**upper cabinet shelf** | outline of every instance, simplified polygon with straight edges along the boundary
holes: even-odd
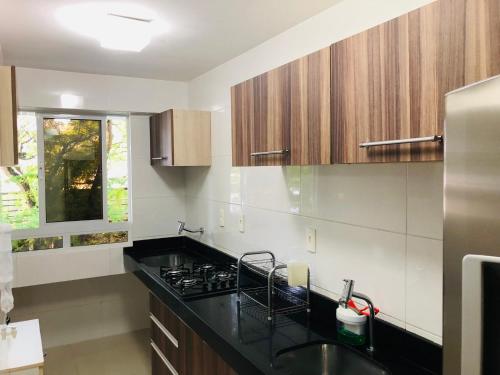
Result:
[[[328,47],[322,50],[270,71],[231,88],[233,165],[240,166],[289,165],[329,164],[331,159],[330,130],[330,52]]]
[[[206,111],[194,111],[172,109],[150,117],[150,149],[151,165],[156,166],[207,166],[211,165],[211,113]]]
[[[322,50],[232,87],[232,133],[234,166],[265,165],[296,165],[424,161],[442,160],[443,156],[444,111],[445,94],[459,87],[500,74],[500,0],[438,0],[426,6],[334,44],[328,49]]]
[[[9,166],[16,165],[18,161],[17,130],[17,114],[16,91],[15,67],[11,66],[0,66],[0,166]]]

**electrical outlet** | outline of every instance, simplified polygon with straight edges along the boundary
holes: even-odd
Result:
[[[239,221],[239,229],[240,233],[244,233],[245,231],[245,219],[244,215],[241,215]]]
[[[314,228],[307,228],[306,233],[306,237],[307,251],[311,253],[316,253],[316,229]]]
[[[219,225],[220,227],[224,227],[225,225],[225,212],[223,208],[222,207],[219,211]]]

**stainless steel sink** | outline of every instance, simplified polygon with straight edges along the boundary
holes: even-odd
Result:
[[[291,375],[391,375],[390,371],[370,358],[348,347],[338,343],[324,341],[326,342],[313,342],[283,350],[278,352],[273,366],[277,370],[282,370],[284,374]]]

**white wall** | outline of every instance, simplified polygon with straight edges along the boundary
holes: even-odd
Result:
[[[148,327],[147,312],[148,308],[146,288],[132,275],[118,275],[124,272],[122,248],[117,247],[107,248],[81,248],[52,250],[15,254],[15,290],[16,306],[12,314],[14,320],[40,318],[44,346],[51,347],[117,334]],[[67,93],[82,97],[78,109],[104,111],[143,112],[157,112],[170,108],[186,108],[188,100],[186,83],[19,68],[17,72],[18,101],[21,108],[61,108],[60,94]],[[185,178],[183,169],[158,169],[150,167],[149,156],[149,116],[132,115],[130,119],[131,133],[131,152],[132,222],[130,234],[133,240],[167,236],[176,234],[176,219],[185,217]]]
[[[18,103],[21,108],[39,108],[62,109],[60,95],[66,93],[78,96],[81,100],[76,109],[103,111],[138,112],[159,112],[169,108],[186,108],[188,102],[187,83],[123,77],[76,73],[24,68],[17,68],[17,83]],[[149,116],[130,116],[131,135],[131,150],[130,154],[132,169],[131,183],[132,193],[132,217],[130,233],[132,240],[160,237],[176,234],[176,221],[185,217],[185,178],[183,169],[152,168],[149,164]],[[26,286],[124,273],[122,251],[120,247],[107,248],[50,250],[30,253],[15,254],[16,274],[15,286]],[[61,263],[66,265],[60,268]]]
[[[348,0],[335,6],[190,82],[190,108],[215,110],[212,117],[213,163],[212,168],[191,168],[186,173],[187,221],[191,226],[205,225],[207,231],[202,240],[234,255],[254,249],[270,249],[283,261],[294,258],[305,259],[311,263],[314,289],[336,299],[341,291],[343,278],[355,278],[357,290],[367,293],[382,310],[382,318],[408,330],[440,343],[442,332],[442,163],[363,165],[346,166],[231,168],[231,129],[230,86],[337,41],[426,4],[429,0]],[[308,227],[317,228],[317,254],[306,253],[305,233]],[[245,216],[246,230],[242,235],[237,228],[240,215]],[[220,209],[225,211],[225,228],[218,227]]]
[[[135,112],[159,112],[172,107],[183,108],[187,107],[187,84],[183,82],[101,75],[26,68],[17,68],[16,72],[18,104],[19,107],[48,108],[61,108],[60,94],[70,94],[78,96],[81,100],[75,108],[87,110]]]

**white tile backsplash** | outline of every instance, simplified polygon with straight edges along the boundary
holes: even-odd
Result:
[[[406,274],[406,322],[410,325],[425,331],[435,336],[442,337],[442,303],[440,303],[443,291],[443,245],[442,241],[423,238],[419,237],[407,236],[407,243]]]
[[[301,189],[300,182],[301,167],[278,167],[249,167],[240,169],[241,179],[242,204],[249,206],[284,212],[295,213],[300,213],[301,197],[300,193]]]
[[[408,233],[413,235],[438,239],[443,239],[443,163],[439,162],[433,163],[413,163],[408,165]]]
[[[406,225],[406,164],[371,164],[369,165],[353,165],[315,166],[302,168],[301,189],[301,196],[302,202],[301,213],[308,216],[324,218],[329,220],[391,231],[404,234]]]
[[[132,238],[135,240],[158,237],[163,237],[177,234],[177,221],[185,219],[185,198],[183,194],[182,196],[165,197],[157,198],[137,198],[132,201],[134,205],[133,209]]]

